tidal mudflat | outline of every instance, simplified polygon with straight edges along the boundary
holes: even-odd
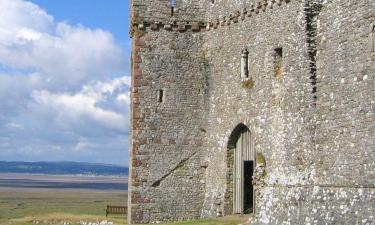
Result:
[[[86,176],[58,175],[25,174],[15,174],[9,173],[1,174],[0,172],[0,190],[27,191],[46,191],[46,189],[62,191],[82,190],[89,191],[110,191],[127,192],[127,177],[105,176]]]
[[[62,224],[65,222],[72,224],[80,224],[80,222],[98,222],[107,220],[120,224],[126,224],[126,216],[105,217],[105,210],[107,205],[127,205],[127,177],[85,176],[64,176],[46,175],[24,174],[0,174],[0,224],[4,225],[49,224]]]

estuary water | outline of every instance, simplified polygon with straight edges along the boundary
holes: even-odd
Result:
[[[61,191],[65,190],[69,191],[69,190],[102,191],[127,191],[128,186],[127,183],[127,177],[103,176],[69,175],[54,175],[32,174],[3,173],[0,173],[0,189],[11,189],[15,190],[19,189],[38,190],[48,189],[61,190]]]

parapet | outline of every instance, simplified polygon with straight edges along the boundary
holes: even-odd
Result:
[[[141,9],[148,7],[145,5],[135,4],[135,2],[140,0],[133,0],[133,7],[137,10],[133,11],[131,23],[132,31],[135,29],[142,30],[149,28],[154,31],[162,29],[170,31],[184,32],[188,31],[197,32],[202,32],[237,23],[244,20],[249,17],[253,17],[268,10],[274,10],[274,9],[290,2],[290,0],[263,0],[250,4],[247,6],[239,9],[232,12],[228,12],[225,16],[208,15],[207,17],[217,17],[209,21],[202,17],[201,12],[198,12],[199,17],[195,17],[189,10],[184,11],[189,13],[176,13],[181,11],[177,9],[171,9],[171,4],[166,1],[161,1],[168,4],[158,4],[156,13],[151,13],[153,10],[146,11]],[[190,6],[194,9],[202,10],[202,3],[195,5],[193,0]],[[147,4],[153,4],[152,0]],[[178,11],[175,13],[171,12],[174,10]],[[184,8],[188,9],[189,7]]]

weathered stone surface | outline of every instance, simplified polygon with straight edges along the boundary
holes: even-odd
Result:
[[[160,221],[178,220],[232,214],[233,188],[233,153],[228,148],[228,142],[234,129],[240,124],[246,125],[254,136],[255,150],[262,158],[262,163],[257,165],[255,181],[256,187],[255,224],[374,224],[375,198],[375,54],[370,47],[374,37],[371,27],[375,21],[375,2],[366,0],[351,1],[337,0],[326,1],[252,0],[233,1],[177,0],[175,14],[171,15],[170,0],[132,0],[132,29],[133,45],[132,68],[132,139],[129,184],[129,222],[134,223],[154,223]],[[241,79],[241,53],[245,47],[248,51],[248,77]],[[163,90],[163,102],[158,101],[158,90]],[[282,47],[282,60],[276,57]]]

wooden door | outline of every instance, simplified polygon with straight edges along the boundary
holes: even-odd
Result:
[[[255,161],[255,154],[252,137],[250,132],[248,129],[244,129],[241,133],[237,141],[234,156],[234,181],[233,212],[235,214],[241,214],[253,212],[254,206],[254,189],[252,185],[252,176],[254,171]],[[251,192],[251,197],[249,192]],[[252,201],[252,203],[249,202]]]

